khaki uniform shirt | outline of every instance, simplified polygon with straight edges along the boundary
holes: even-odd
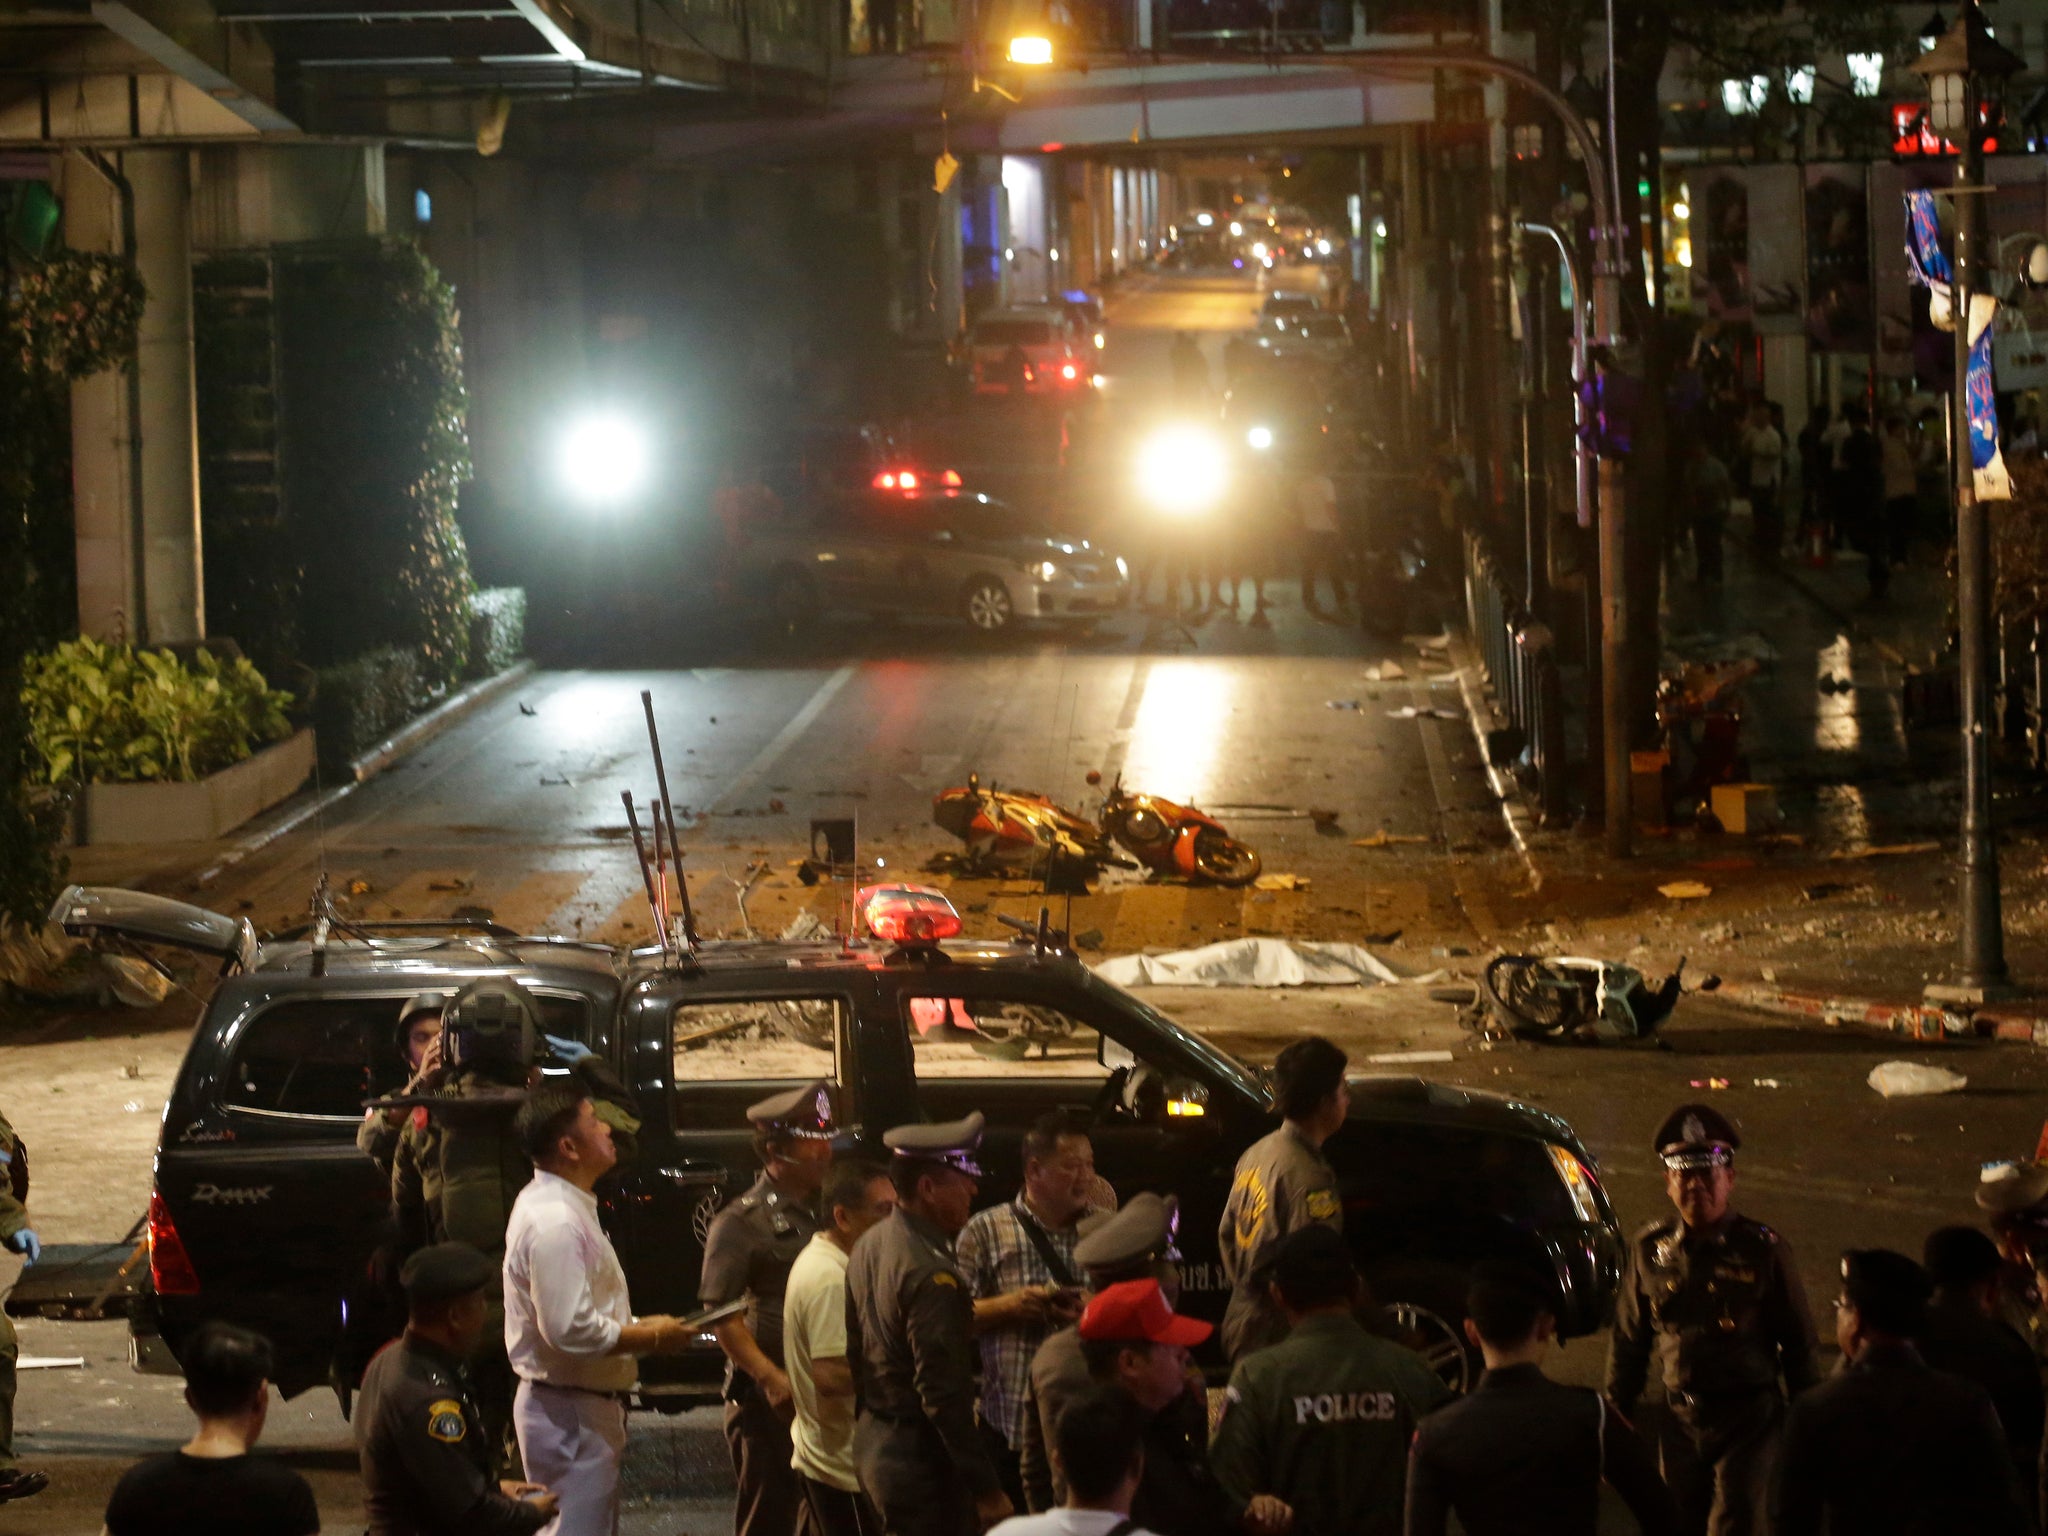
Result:
[[[1342,1229],[1342,1203],[1334,1170],[1318,1148],[1312,1146],[1290,1125],[1285,1124],[1248,1148],[1239,1159],[1219,1229],[1219,1249],[1225,1276],[1232,1287],[1222,1331],[1224,1348],[1230,1360],[1284,1335],[1285,1324],[1265,1293],[1277,1247],[1290,1233],[1315,1223]]]

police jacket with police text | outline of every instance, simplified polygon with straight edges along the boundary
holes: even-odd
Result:
[[[381,1350],[366,1370],[354,1416],[354,1429],[361,1463],[369,1536],[527,1536],[547,1523],[537,1506],[504,1495],[496,1479],[495,1457],[458,1361],[433,1345],[408,1335]]]
[[[1819,1380],[1816,1334],[1790,1248],[1769,1226],[1733,1214],[1712,1228],[1693,1232],[1675,1214],[1640,1231],[1630,1245],[1610,1346],[1606,1385],[1608,1395],[1624,1414],[1632,1414],[1641,1397],[1653,1355],[1678,1415],[1697,1429],[1712,1429],[1716,1414],[1777,1391],[1781,1376],[1787,1393],[1797,1394]]]
[[[1278,1495],[1296,1510],[1295,1536],[1397,1536],[1401,1529],[1408,1447],[1420,1419],[1451,1398],[1443,1382],[1415,1352],[1369,1333],[1348,1311],[1324,1311],[1301,1318],[1283,1341],[1244,1356],[1233,1371],[1222,1418],[1211,1447],[1211,1463],[1224,1490],[1239,1504],[1258,1494]]]
[[[901,1206],[858,1239],[850,1255],[847,1282],[848,1357],[860,1411],[897,1424],[928,1423],[938,1436],[954,1469],[976,1496],[999,1490],[999,1478],[975,1420],[977,1351],[972,1334],[973,1310],[968,1288],[953,1260],[951,1243],[937,1227]]]

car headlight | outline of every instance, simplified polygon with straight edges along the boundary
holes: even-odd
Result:
[[[1128,581],[1129,575],[1129,568],[1125,557],[1116,557],[1114,563],[1119,579]]]
[[[1092,338],[1094,347],[1098,350],[1104,349],[1106,345],[1106,337],[1104,332],[1100,331],[1096,331]]]
[[[1055,562],[1048,560],[1038,564],[1035,568],[1035,575],[1039,581],[1048,583],[1056,579],[1060,569]]]
[[[1553,1143],[1546,1147],[1559,1177],[1573,1204],[1579,1219],[1590,1224],[1596,1224],[1602,1221],[1597,1194],[1597,1181],[1591,1170],[1566,1147]]]
[[[1269,427],[1262,425],[1255,425],[1247,433],[1247,445],[1254,450],[1263,452],[1271,448],[1274,441],[1274,434]]]
[[[1319,238],[1315,243],[1317,253],[1324,256],[1330,256],[1333,248],[1331,242],[1325,238]]]
[[[1252,254],[1255,258],[1264,259],[1267,254],[1267,246],[1262,242],[1254,242],[1251,248]]]

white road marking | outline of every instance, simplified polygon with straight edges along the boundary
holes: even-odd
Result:
[[[730,803],[752,788],[796,741],[805,733],[836,695],[857,673],[858,667],[848,663],[826,679],[803,707],[767,744],[704,808],[713,811],[730,807]]]

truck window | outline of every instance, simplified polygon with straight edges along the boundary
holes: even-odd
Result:
[[[1106,1054],[1100,1031],[1063,1010],[1037,1002],[981,997],[916,995],[905,997],[906,1023],[918,1079],[1065,1078],[1099,1083],[1110,1075],[1118,1048],[1112,1044]]]
[[[401,1089],[408,1076],[396,1023],[399,1010],[413,992],[290,999],[265,1009],[241,1028],[222,1092],[222,1103],[234,1109],[321,1119],[359,1120],[367,1100]],[[586,1043],[589,1038],[589,1002],[581,996],[536,993],[544,1032]]]
[[[1355,1185],[1348,1193],[1355,1207],[1361,1205],[1376,1219],[1394,1223],[1427,1219],[1430,1213],[1448,1210],[1487,1214],[1508,1227],[1521,1228],[1576,1221],[1573,1205],[1545,1146],[1534,1139],[1434,1126],[1352,1120],[1332,1141],[1329,1154],[1354,1175]]]
[[[704,1001],[679,1004],[672,1015],[671,1030],[675,1124],[698,1129],[743,1129],[745,1107],[786,1087],[822,1079],[834,1084],[842,1123],[847,1122],[855,1109],[842,1086],[841,1053],[851,1018],[851,1005],[839,995]]]

